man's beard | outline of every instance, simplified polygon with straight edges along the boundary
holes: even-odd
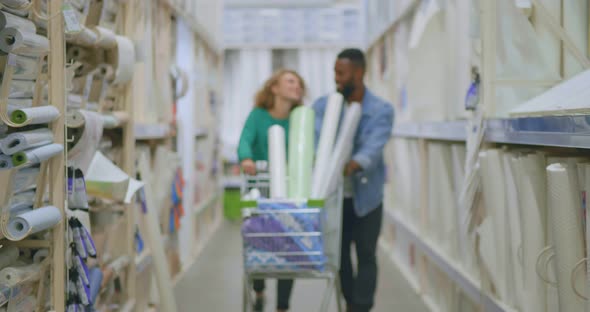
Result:
[[[342,94],[345,99],[346,99],[350,96],[351,96],[355,89],[354,85],[353,84],[350,84],[343,86],[344,87],[340,90],[337,91]]]

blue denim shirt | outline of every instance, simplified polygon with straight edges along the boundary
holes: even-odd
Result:
[[[370,90],[366,88],[362,103],[362,115],[354,138],[352,158],[362,167],[362,171],[353,175],[352,181],[354,196],[354,206],[357,216],[362,217],[379,207],[383,200],[383,196],[385,180],[385,166],[383,154],[384,146],[390,140],[394,119],[394,113],[393,106],[386,101],[374,95]],[[313,106],[315,113],[315,135],[317,144],[319,138],[327,102],[328,96],[323,96],[316,101]]]

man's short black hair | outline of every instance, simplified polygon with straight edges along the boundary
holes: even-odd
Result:
[[[337,58],[340,59],[347,59],[351,61],[351,63],[352,63],[364,69],[366,68],[366,64],[365,57],[364,53],[359,49],[354,48],[350,48],[342,51],[338,54]]]

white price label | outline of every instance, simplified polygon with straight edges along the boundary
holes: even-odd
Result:
[[[65,25],[65,32],[69,34],[70,33],[76,33],[82,31],[82,29],[77,16],[73,8],[68,4],[64,4],[62,7],[62,11],[64,19]]]

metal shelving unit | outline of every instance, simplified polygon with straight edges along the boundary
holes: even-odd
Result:
[[[462,271],[458,265],[453,263],[448,257],[433,244],[419,235],[410,223],[405,221],[404,218],[389,210],[385,210],[385,215],[389,221],[395,224],[396,228],[405,232],[414,244],[425,256],[450,277],[453,282],[457,284],[468,297],[476,303],[480,303],[486,312],[515,312],[515,310],[503,304],[483,291],[475,280]]]
[[[496,143],[522,145],[544,146],[572,148],[590,149],[590,115],[580,115],[576,116],[555,116],[500,119],[492,119],[485,122],[485,142]],[[393,132],[393,137],[417,138],[450,141],[466,141],[467,122],[463,121],[451,122],[406,123],[396,127]]]

